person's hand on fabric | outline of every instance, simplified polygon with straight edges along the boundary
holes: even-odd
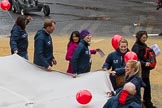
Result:
[[[102,68],[103,71],[107,71],[107,68]]]
[[[47,70],[50,71],[52,71],[52,67],[50,66],[48,66]]]
[[[72,77],[75,78],[79,75],[76,74],[72,74]]]
[[[117,74],[115,73],[117,72],[113,71],[108,72],[114,76]]]
[[[18,52],[18,50],[16,50],[15,49],[14,54],[17,54]]]

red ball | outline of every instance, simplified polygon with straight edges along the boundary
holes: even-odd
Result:
[[[120,35],[114,35],[112,38],[112,42],[111,40],[113,48],[116,50],[118,48],[120,40],[124,38]]]
[[[92,94],[87,90],[79,90],[81,91],[77,92],[76,97],[77,102],[81,104],[87,104],[91,101],[92,97]]]
[[[2,2],[1,0],[0,6],[2,10],[9,10],[11,6],[10,2],[7,0],[3,0]]]
[[[138,60],[138,57],[136,53],[131,51],[129,52],[127,52],[124,56],[124,61],[127,62],[129,60]]]

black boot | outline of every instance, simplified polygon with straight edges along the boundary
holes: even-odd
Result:
[[[144,102],[145,108],[156,108],[156,106],[154,106],[152,102]]]

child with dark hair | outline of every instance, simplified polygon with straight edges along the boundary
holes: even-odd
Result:
[[[101,49],[97,49],[89,50],[89,48],[91,41],[91,37],[92,37],[91,33],[88,30],[84,29],[86,30],[82,30],[80,33],[81,40],[78,45],[75,51],[74,52],[71,60],[73,72],[75,75],[76,76],[78,75],[76,74],[81,74],[83,73],[90,72],[92,60],[91,62],[91,54],[96,54],[96,52],[97,52]]]
[[[67,52],[65,58],[68,62],[69,60],[69,63],[67,71],[69,73],[73,73],[73,72],[70,60],[71,60],[73,53],[78,45],[78,44],[80,41],[80,35],[79,31],[73,31],[71,34],[70,39],[69,37],[69,41],[67,45]]]

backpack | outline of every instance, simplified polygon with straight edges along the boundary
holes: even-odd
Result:
[[[151,70],[155,68],[156,64],[156,55],[154,51],[152,51],[154,50],[148,47],[145,49],[144,60],[145,58],[146,62],[150,62],[149,70],[150,69]]]

